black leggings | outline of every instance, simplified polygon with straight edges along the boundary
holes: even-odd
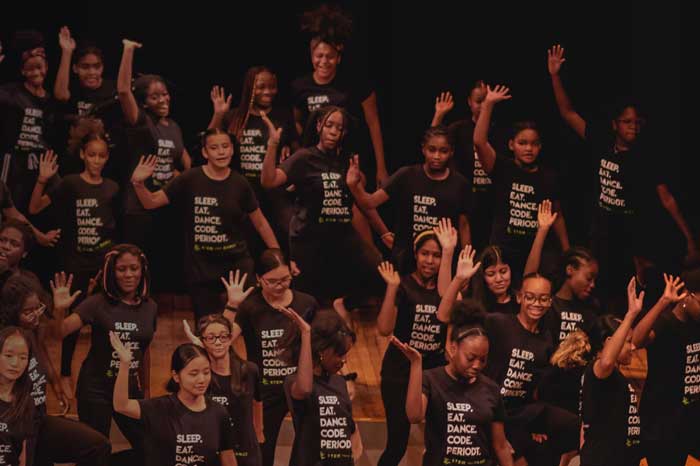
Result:
[[[291,239],[291,258],[296,261],[301,273],[295,280],[295,289],[311,294],[325,304],[331,303],[334,298],[343,297],[346,309],[351,310],[363,304],[368,297],[382,295],[385,286],[377,270],[381,257],[377,251],[363,241],[351,226],[334,232],[330,230],[327,235],[311,240]]]
[[[377,466],[397,466],[405,454],[410,433],[410,424],[406,415],[406,403],[408,378],[395,378],[382,376],[381,381],[381,393],[386,415],[387,439],[387,443],[384,451],[378,461]]]
[[[33,459],[28,456],[26,464],[36,466],[51,466],[55,463],[75,462],[79,466],[108,466],[111,449],[111,444],[107,437],[83,423],[57,416],[44,416],[39,426],[37,436],[29,441],[28,455],[33,455]]]
[[[262,466],[274,466],[275,451],[281,425],[288,411],[288,407],[284,393],[265,396],[263,400],[263,423],[265,442],[261,445],[262,457]]]

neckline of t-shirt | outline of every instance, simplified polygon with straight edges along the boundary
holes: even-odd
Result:
[[[227,177],[223,179],[216,179],[212,178],[205,172],[204,167],[207,165],[203,165],[199,167],[196,168],[199,168],[203,176],[208,180],[212,182],[218,183],[222,183],[228,181],[231,177],[234,171],[233,169],[230,169],[229,173]]]
[[[205,400],[205,409],[201,411],[196,411],[191,409],[182,402],[179,398],[177,394],[178,393],[172,393],[171,396],[175,399],[178,404],[188,412],[197,415],[203,414],[209,410],[211,405],[211,401],[206,395],[204,396]]]

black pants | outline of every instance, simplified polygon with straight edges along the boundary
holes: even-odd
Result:
[[[301,273],[295,280],[295,289],[308,293],[320,300],[322,304],[327,304],[335,298],[343,297],[345,306],[349,310],[359,307],[368,297],[382,295],[385,286],[376,268],[381,261],[380,255],[361,239],[349,224],[346,228],[341,228],[336,231],[327,231],[325,235],[312,239],[303,239],[293,238],[291,242],[291,258],[296,261]]]
[[[34,459],[28,458],[27,464],[31,466],[51,466],[55,463],[75,462],[79,466],[108,466],[111,449],[110,441],[107,437],[83,423],[57,416],[44,416],[38,430],[37,437],[31,441],[36,443],[28,448],[28,455],[33,453]]]
[[[288,407],[284,393],[274,394],[263,397],[263,423],[265,442],[261,445],[262,457],[262,466],[274,466],[275,451],[281,425],[288,411]]]
[[[144,448],[143,441],[144,435],[143,424],[139,421],[115,412],[111,404],[102,401],[98,402],[85,399],[81,394],[79,389],[78,398],[78,415],[80,420],[105,436],[109,438],[112,418],[113,418],[123,435],[129,442],[132,448],[130,451],[114,455],[119,457],[119,460],[112,459],[112,466],[116,463],[132,466],[139,466],[143,464],[144,460]]]
[[[191,298],[195,317],[195,325],[201,317],[211,314],[220,313],[224,311],[224,301],[223,296],[225,289],[218,276],[215,280],[189,285],[189,294]],[[241,276],[245,273],[247,273],[246,287],[254,286],[255,282],[254,261],[247,253],[231,263],[231,271],[240,270]],[[225,277],[228,279],[228,272]]]
[[[384,451],[378,461],[377,466],[398,466],[406,451],[410,432],[410,424],[406,415],[406,403],[408,378],[394,378],[382,376],[381,383],[381,393],[386,415],[387,439],[387,443]]]
[[[535,403],[540,406],[539,414],[533,418],[525,419],[512,418],[505,423],[506,436],[515,450],[514,459],[525,457],[529,465],[538,466],[558,466],[561,455],[566,452],[577,450],[579,442],[579,420],[577,416],[565,410],[547,403]],[[532,437],[532,433],[546,434],[548,439],[541,444],[536,442]]]
[[[61,376],[67,377],[71,376],[72,371],[71,366],[80,331],[77,331],[63,338],[61,349]],[[87,289],[90,279],[96,275],[97,271],[76,271],[66,270],[67,275],[73,273],[73,284],[71,292],[81,290],[82,292],[71,307],[71,313],[87,296]]]

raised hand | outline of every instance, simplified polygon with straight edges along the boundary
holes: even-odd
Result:
[[[538,227],[541,229],[549,229],[555,221],[558,215],[556,212],[552,214],[552,202],[548,199],[544,199],[538,207],[538,214],[537,218],[538,222]]]
[[[628,309],[627,313],[634,319],[641,312],[642,308],[645,291],[641,291],[639,295],[636,294],[636,278],[632,277],[629,282],[627,288],[628,305]]]
[[[94,292],[98,285],[102,275],[102,271],[98,271],[96,275],[95,276],[90,278],[89,281],[87,289],[87,295],[91,295]]]
[[[548,59],[547,63],[548,67],[548,70],[551,75],[555,75],[559,73],[561,66],[565,61],[564,54],[564,48],[558,44],[548,49]]]
[[[198,346],[203,347],[205,347],[204,346],[200,338],[195,335],[192,331],[190,326],[187,320],[183,318],[183,326],[185,334],[192,343]]]
[[[35,235],[38,244],[43,247],[53,247],[57,244],[61,234],[61,229],[55,229],[49,231],[45,233],[40,232]]]
[[[477,271],[481,265],[481,262],[474,264],[475,250],[471,245],[467,244],[463,250],[460,253],[458,260],[455,278],[462,280],[469,280]]]
[[[388,285],[393,286],[400,286],[400,278],[398,272],[394,268],[391,262],[385,261],[378,266],[378,270],[381,276]]]
[[[280,140],[283,128],[275,128],[274,124],[263,110],[259,113],[261,117],[268,128],[268,143],[272,142],[273,143],[278,144]]]
[[[155,169],[157,162],[157,157],[154,155],[149,155],[147,156],[141,156],[139,163],[132,174],[131,178],[131,182],[142,183],[150,177],[151,177]]]
[[[360,169],[359,155],[355,154],[356,155],[351,156],[349,162],[349,167],[346,174],[346,182],[349,187],[353,187],[358,185],[361,182],[362,176]]]
[[[125,50],[131,50],[139,48],[143,47],[142,46],[142,44],[138,42],[127,39],[123,39],[123,45]]]
[[[492,89],[492,87],[488,85],[486,86],[487,92],[484,102],[487,103],[494,104],[506,100],[511,99],[512,95],[509,95],[509,88],[503,85],[495,85]]]
[[[665,288],[662,297],[667,300],[674,304],[680,301],[686,297],[688,293],[680,291],[684,289],[685,285],[679,277],[664,273],[663,275],[665,283]]]
[[[433,230],[436,235],[440,245],[444,251],[446,249],[455,250],[458,240],[458,234],[456,229],[452,225],[450,218],[443,218],[439,220],[438,226],[434,227]]]
[[[70,30],[67,26],[63,26],[59,32],[59,45],[62,50],[71,52],[75,50],[76,46],[76,42],[71,36]]]
[[[52,291],[54,308],[68,309],[82,292],[81,290],[76,290],[72,295],[70,291],[73,279],[73,275],[71,274],[67,276],[64,271],[54,274],[54,279],[50,281],[50,287]]]
[[[214,113],[221,114],[227,113],[230,109],[232,99],[232,95],[230,94],[226,98],[224,87],[216,85],[213,86],[210,94],[211,100],[213,104]]]
[[[422,361],[422,355],[417,350],[406,343],[401,342],[399,339],[394,336],[391,336],[390,343],[394,345],[411,363],[416,363]]]
[[[443,92],[436,98],[435,103],[435,113],[440,115],[444,115],[452,110],[454,106],[454,101],[451,92],[447,91],[448,92]]]
[[[52,150],[48,150],[40,156],[39,170],[38,181],[41,183],[46,183],[58,172],[57,156]]]
[[[296,312],[291,308],[287,307],[279,307],[275,309],[293,321],[302,333],[310,333],[311,329],[310,324],[303,319],[303,317]]]
[[[131,351],[127,348],[124,345],[120,339],[115,332],[111,331],[110,330],[109,335],[111,344],[113,348],[118,355],[121,363],[123,364],[127,364],[131,362],[132,356]]]
[[[225,277],[221,277],[221,281],[226,289],[227,295],[227,306],[236,308],[251,294],[255,287],[250,287],[246,290],[244,290],[247,278],[247,272],[240,276],[240,270],[235,270],[235,275],[233,271],[229,272],[228,281]]]

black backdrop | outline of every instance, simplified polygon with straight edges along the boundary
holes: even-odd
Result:
[[[567,219],[574,238],[580,238],[586,224],[579,214],[584,208],[589,178],[582,145],[558,117],[546,68],[546,48],[557,42],[567,47],[563,78],[577,110],[587,118],[602,117],[613,98],[635,95],[649,111],[649,128],[662,143],[658,159],[671,168],[673,190],[686,209],[697,215],[697,207],[691,204],[693,171],[680,169],[683,156],[690,153],[681,129],[681,43],[680,10],[672,3],[665,3],[663,11],[630,4],[597,6],[582,2],[565,11],[531,5],[514,8],[502,3],[475,7],[473,2],[396,2],[340,1],[355,19],[355,35],[340,65],[370,78],[377,90],[388,162],[391,169],[419,160],[418,142],[431,117],[436,93],[450,89],[458,102],[449,119],[466,115],[466,90],[475,79],[510,85],[513,99],[497,108],[496,118],[503,123],[523,118],[536,119],[542,128],[544,162],[559,169],[564,190]],[[0,83],[15,78],[15,69],[7,48],[13,30],[29,26],[43,31],[47,40],[51,81],[59,58],[57,31],[63,23],[69,25],[75,38],[97,41],[106,54],[106,76],[116,77],[123,36],[144,42],[144,47],[136,52],[135,71],[160,73],[172,82],[174,118],[180,123],[190,144],[196,133],[205,127],[210,116],[209,90],[213,84],[224,84],[238,102],[243,72],[254,64],[267,64],[277,72],[283,99],[290,80],[310,70],[308,41],[299,31],[299,14],[318,2],[299,1],[295,2],[230,2],[221,7],[202,2],[169,3],[162,6],[126,2],[64,8],[16,5],[13,14],[6,9],[0,20],[0,38],[6,46],[7,61],[0,65]]]

